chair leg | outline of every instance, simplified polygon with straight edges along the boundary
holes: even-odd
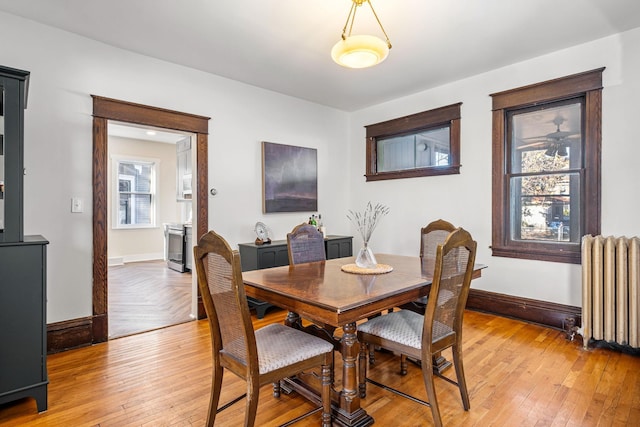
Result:
[[[423,378],[425,385],[427,393],[429,404],[430,405],[434,421],[434,425],[437,427],[442,427],[442,422],[435,391],[433,373],[433,365],[432,358],[430,355],[423,357],[422,364],[422,370]]]
[[[213,427],[215,421],[216,415],[221,393],[221,388],[223,376],[223,368],[220,366],[214,366],[213,370],[212,379],[212,384],[211,389],[209,410],[207,418],[206,427]]]
[[[458,386],[460,390],[462,400],[464,409],[468,411],[470,408],[470,401],[467,388],[462,359],[462,350],[458,343],[452,347],[453,361],[455,368],[457,378]]]
[[[400,359],[400,374],[404,376],[405,375],[407,374],[407,357],[405,354],[401,354]]]
[[[367,358],[367,348],[370,346],[365,342],[360,343],[359,362],[358,378],[359,382],[359,392],[360,398],[366,398],[366,385],[367,367],[368,363]]]
[[[256,416],[259,397],[259,383],[256,378],[254,381],[249,378],[247,380],[247,394],[246,403],[245,422],[244,427],[253,427],[255,423]]]
[[[336,367],[335,360],[335,355],[336,351],[335,350],[332,352],[331,361],[330,377],[331,379],[331,387],[333,387],[335,383],[335,365]]]
[[[332,423],[331,406],[331,393],[332,377],[331,372],[332,370],[332,366],[328,364],[323,364],[321,368],[322,400],[323,407],[322,416],[322,427],[331,427]]]
[[[273,397],[275,398],[279,398],[281,394],[281,386],[280,381],[275,381],[277,382],[273,382]]]

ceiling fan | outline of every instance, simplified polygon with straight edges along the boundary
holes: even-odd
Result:
[[[534,148],[546,148],[545,155],[552,157],[556,155],[556,154],[561,157],[565,157],[568,155],[567,146],[573,140],[581,138],[580,132],[562,131],[559,127],[567,120],[559,114],[552,121],[556,126],[556,131],[544,135],[533,137],[523,138],[521,139],[524,143],[518,146],[517,149]]]

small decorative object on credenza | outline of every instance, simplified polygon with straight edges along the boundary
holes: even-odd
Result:
[[[374,206],[369,202],[363,212],[355,212],[349,209],[347,216],[356,227],[363,239],[363,246],[359,251],[355,261],[356,265],[361,268],[368,269],[375,269],[378,265],[375,257],[368,244],[372,234],[381,218],[389,213],[390,209],[386,206],[378,203]]]
[[[255,225],[254,230],[257,236],[255,243],[257,245],[270,244],[271,240],[269,236],[269,232],[268,228],[265,224],[261,222],[257,222]]]

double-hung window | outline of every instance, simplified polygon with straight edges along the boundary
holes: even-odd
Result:
[[[580,246],[582,235],[600,233],[600,170],[602,69],[588,72],[504,92],[493,94],[493,217],[492,250],[494,256],[500,256],[572,263],[580,263]]]
[[[113,220],[114,228],[137,228],[154,227],[156,218],[156,201],[157,187],[156,183],[157,167],[158,161],[120,158],[114,158],[114,201]]]

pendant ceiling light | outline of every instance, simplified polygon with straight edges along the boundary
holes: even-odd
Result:
[[[377,64],[385,60],[392,46],[388,37],[374,9],[369,0],[352,0],[351,8],[342,32],[341,40],[336,43],[332,49],[331,54],[334,61],[340,65],[350,68],[366,68]],[[368,4],[386,39],[385,41],[375,36],[369,35],[351,35],[355,19],[356,11],[364,3]]]

